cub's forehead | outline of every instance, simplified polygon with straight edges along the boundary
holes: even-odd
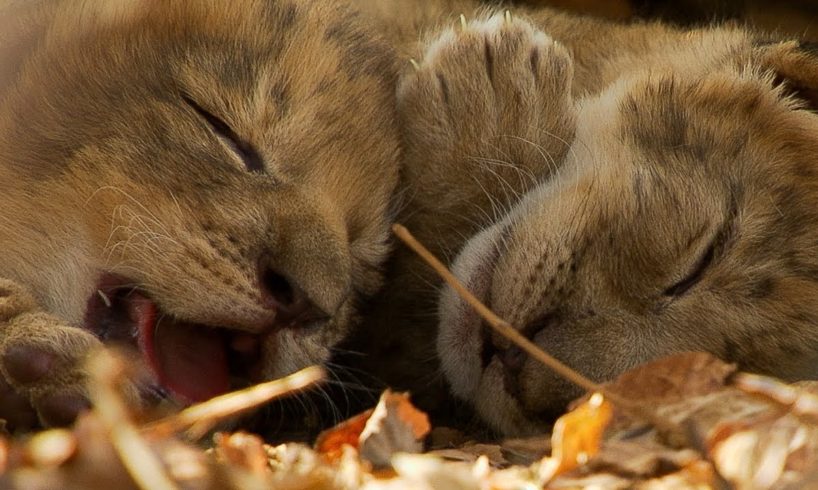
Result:
[[[19,78],[30,85],[84,86],[84,93],[103,91],[131,99],[200,89],[204,99],[225,96],[233,100],[218,102],[223,106],[243,105],[245,99],[269,97],[274,103],[285,90],[290,100],[310,102],[318,92],[348,100],[368,95],[384,104],[391,95],[397,74],[396,57],[391,48],[358,13],[344,3],[331,0],[234,0],[228,1],[168,0],[72,0],[44,2],[32,1],[31,8],[37,21],[27,54],[18,58],[29,61],[19,66],[29,68],[30,75]]]
[[[735,166],[753,150],[755,144],[768,133],[776,121],[787,120],[793,109],[765,75],[726,70],[702,76],[691,78],[676,74],[653,74],[634,81],[620,99],[617,108],[617,132],[620,140],[649,161],[666,166],[681,165],[687,167],[693,165],[714,169],[723,168],[726,163]]]
[[[232,0],[228,2],[188,0],[64,0],[55,3],[50,8],[41,1],[42,7],[35,7],[45,11],[48,26],[47,41],[56,42],[79,42],[92,36],[103,37],[107,34],[125,36],[137,35],[148,38],[182,39],[194,32],[203,38],[215,37],[227,40],[240,37],[249,42],[267,42],[289,36],[287,29],[299,27],[298,18],[313,9],[309,0],[298,0],[290,1]],[[196,40],[188,37],[191,42]]]
[[[78,45],[89,52],[86,57],[95,55],[145,59],[153,66],[162,66],[162,61],[181,64],[187,61],[200,67],[233,72],[239,77],[266,65],[271,66],[286,62],[292,79],[317,78],[324,74],[336,74],[350,80],[368,78],[389,84],[394,84],[397,68],[391,46],[375,33],[361,15],[344,3],[333,0],[233,0],[229,1],[169,0],[64,0],[46,13],[45,50],[58,54]],[[213,66],[203,65],[200,58],[206,58]]]

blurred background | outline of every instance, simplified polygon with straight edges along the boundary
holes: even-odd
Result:
[[[568,10],[621,20],[640,19],[660,19],[681,25],[700,25],[718,21],[731,20],[757,26],[767,31],[785,33],[809,40],[818,41],[818,0],[627,0],[521,0],[515,3],[534,5],[550,5]]]

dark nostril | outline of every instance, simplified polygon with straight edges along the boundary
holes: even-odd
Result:
[[[275,325],[279,327],[303,327],[328,319],[329,315],[314,304],[309,298],[305,292],[282,275],[272,270],[266,270],[261,279],[262,291],[267,306],[276,311]]]
[[[273,308],[277,309],[290,307],[297,301],[295,291],[290,283],[285,277],[270,269],[264,272],[261,279],[262,293],[267,303]]]

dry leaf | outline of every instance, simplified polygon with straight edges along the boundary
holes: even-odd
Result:
[[[500,446],[504,457],[510,464],[525,465],[529,465],[543,458],[551,452],[551,433],[545,435],[523,438],[511,439],[507,439],[501,442]]]
[[[492,467],[507,467],[509,463],[504,456],[504,451],[502,447],[498,445],[492,444],[469,443],[456,448],[435,450],[428,453],[451,461],[471,462],[475,462],[481,457],[485,457]]]
[[[317,452],[325,456],[328,461],[334,462],[339,460],[343,452],[343,447],[346,445],[358,449],[361,434],[365,427],[367,422],[373,413],[375,409],[370,409],[320,433],[316,441],[315,446]]]
[[[763,489],[780,486],[784,481],[799,481],[808,473],[818,471],[818,426],[804,422],[793,413],[786,413],[776,417],[765,417],[754,420],[721,423],[714,431],[713,440],[709,441],[711,457],[722,475],[738,487]]]
[[[243,432],[239,432],[231,434],[220,433],[214,434],[215,452],[218,460],[242,469],[254,475],[263,476],[269,472],[268,457],[263,441],[257,436]]]
[[[460,430],[448,427],[434,427],[431,431],[427,439],[427,447],[432,450],[443,449],[448,449],[458,447],[473,441],[464,433]]]
[[[422,448],[422,439],[430,432],[431,428],[427,415],[414,407],[409,400],[408,394],[396,393],[386,390],[382,395],[375,409],[364,412],[334,427],[319,434],[315,447],[330,462],[337,462],[343,453],[343,447],[348,446],[359,450],[362,458],[370,462],[377,468],[385,468],[389,466],[392,455],[398,452],[419,452]]]
[[[791,412],[814,423],[818,423],[818,395],[813,391],[818,390],[818,381],[807,381],[791,385],[785,383],[774,378],[744,373],[738,373],[733,380],[733,385],[744,392],[764,397],[769,400],[786,407]]]
[[[475,475],[472,465],[461,463],[445,463],[444,460],[427,455],[419,455],[401,454],[394,458],[394,467],[398,474],[405,483],[398,485],[392,484],[386,488],[396,488],[420,490],[476,490],[480,487],[478,482],[480,475]]]
[[[612,382],[605,385],[609,390],[632,401],[655,404],[668,404],[717,391],[725,386],[730,376],[736,372],[736,366],[722,361],[707,353],[692,352],[673,355],[643,364],[622,374]]]
[[[252,434],[219,434],[210,453],[180,440],[174,431],[147,430],[113,390],[119,369],[101,369],[95,392],[96,408],[80,418],[73,431],[48,431],[25,440],[0,440],[0,488],[33,489],[139,488],[133,473],[140,471],[144,489],[144,468],[132,463],[129,472],[122,461],[133,461],[148,450],[173,487],[208,490],[282,489],[383,490],[437,489],[500,490],[524,488],[560,488],[631,488],[646,489],[713,488],[724,475],[735,488],[806,488],[818,485],[818,427],[815,423],[818,383],[791,385],[775,380],[732,373],[732,367],[704,355],[682,355],[640,367],[622,376],[614,385],[630,396],[650,401],[651,410],[672,423],[692,430],[697,447],[680,449],[669,446],[658,431],[640,422],[605,432],[613,412],[609,402],[597,394],[558,421],[552,436],[553,455],[532,466],[507,466],[513,454],[519,461],[548,449],[549,443],[542,438],[487,444],[469,442],[456,432],[438,432],[437,443],[455,447],[422,455],[404,454],[419,449],[430,428],[426,415],[414,408],[405,394],[384,393],[377,407],[321,435],[317,451],[297,443],[271,447]],[[376,470],[393,463],[395,470]],[[116,359],[102,359],[117,368]],[[142,447],[134,453],[134,440]]]
[[[679,450],[666,447],[649,438],[630,441],[606,441],[597,455],[586,467],[587,471],[609,473],[626,476],[635,479],[646,480],[654,478],[658,478],[680,471],[686,467],[701,460],[700,455],[693,449],[683,449]]]
[[[603,434],[613,416],[613,407],[600,393],[594,393],[589,400],[557,420],[554,426],[552,437],[552,455],[541,462],[539,469],[539,477],[546,482],[558,475],[572,470],[578,466],[582,465],[599,452]]]
[[[360,437],[360,453],[362,458],[369,461],[377,468],[389,467],[392,455],[399,452],[416,453],[422,451],[422,440],[429,432],[431,428],[427,415],[413,406],[409,400],[408,394],[402,393],[394,393],[389,390],[383,393],[379,402],[368,421]]]

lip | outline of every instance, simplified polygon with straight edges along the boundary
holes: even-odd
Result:
[[[84,327],[106,344],[117,344],[138,350],[155,381],[141,388],[146,398],[152,399],[169,395],[185,404],[206,400],[230,390],[232,384],[257,380],[261,369],[261,346],[265,337],[273,333],[272,329],[261,334],[253,334],[189,322],[166,315],[158,303],[126,277],[107,273],[100,276],[95,293],[88,299]]]

